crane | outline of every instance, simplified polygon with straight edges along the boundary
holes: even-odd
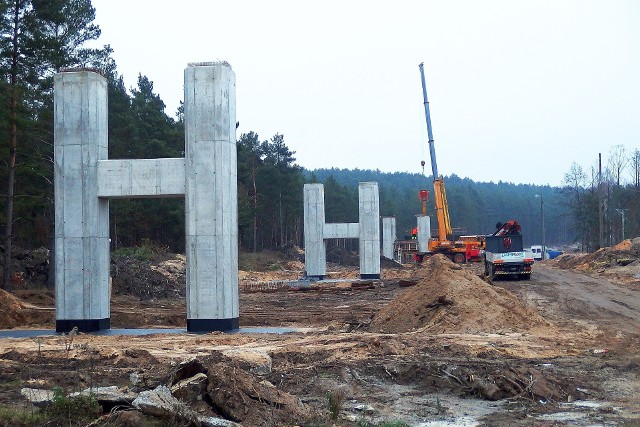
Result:
[[[421,75],[425,113],[427,126],[429,150],[430,154],[432,173],[434,184],[434,194],[436,214],[438,225],[438,241],[442,243],[449,241],[453,239],[445,188],[443,178],[438,172],[430,114],[429,104],[426,87],[424,71],[424,63],[420,63],[419,67]]]
[[[428,141],[433,179],[435,208],[438,225],[438,237],[429,239],[429,251],[433,253],[442,253],[448,256],[456,263],[463,263],[470,259],[478,258],[480,251],[484,246],[484,241],[478,236],[464,236],[459,240],[455,242],[451,224],[443,176],[438,174],[434,140],[433,135],[430,114],[429,104],[426,87],[424,69],[424,63],[420,63],[419,67],[421,75],[425,114],[428,134]]]

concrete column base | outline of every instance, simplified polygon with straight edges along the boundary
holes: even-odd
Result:
[[[324,280],[325,276],[326,275],[310,275],[305,272],[305,278],[313,280]]]
[[[366,279],[364,280],[373,279],[380,279],[380,274],[360,274],[360,279]]]
[[[187,332],[203,332],[224,331],[228,331],[232,330],[239,329],[239,316],[234,318],[224,319],[187,319]]]
[[[88,332],[94,332],[102,330],[106,330],[110,329],[110,318],[103,319],[84,319],[72,320],[66,319],[60,320],[56,320],[56,332],[61,333],[67,333],[71,331],[74,327],[77,327],[79,332],[87,333]]]

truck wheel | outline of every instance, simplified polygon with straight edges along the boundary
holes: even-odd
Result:
[[[453,262],[457,264],[464,264],[466,261],[466,257],[464,254],[460,253],[456,253],[453,257]]]
[[[488,272],[487,276],[490,281],[493,281],[495,278],[494,270],[493,265],[489,265],[488,268]]]

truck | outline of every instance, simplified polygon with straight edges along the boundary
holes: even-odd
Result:
[[[520,280],[526,280],[530,279],[534,261],[532,253],[523,249],[523,242],[520,225],[515,220],[511,220],[506,223],[499,223],[496,225],[497,231],[491,235],[485,236],[485,247],[483,255],[484,269],[484,274],[489,280],[493,280],[497,277],[511,277]]]

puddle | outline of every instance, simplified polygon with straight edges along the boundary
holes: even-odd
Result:
[[[464,417],[461,417],[441,420],[437,420],[420,423],[415,426],[419,427],[444,427],[448,426],[471,427],[479,426],[479,422],[475,418],[462,416]]]
[[[576,421],[584,419],[587,415],[586,413],[576,412],[560,412],[556,413],[553,413],[536,416],[536,419],[552,421],[564,421],[562,422]]]
[[[379,394],[372,396],[370,401],[351,401],[345,405],[345,411],[350,413],[346,418],[354,422],[359,422],[363,420],[376,424],[393,421],[400,421],[412,426],[427,427],[441,427],[450,426],[473,427],[481,425],[480,419],[485,416],[501,410],[503,402],[492,402],[470,398],[464,398],[443,394],[423,394],[420,389],[412,386],[394,384],[380,387]]]

